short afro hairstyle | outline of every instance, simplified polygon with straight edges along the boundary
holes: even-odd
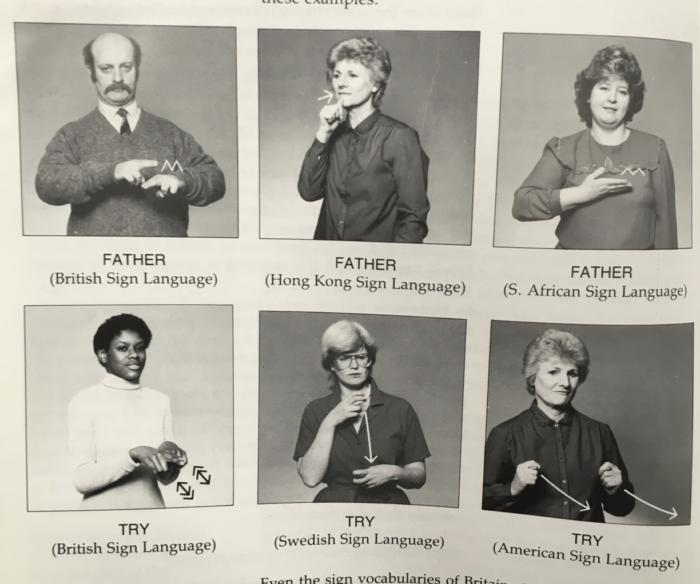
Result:
[[[152,339],[152,334],[146,323],[139,317],[129,314],[119,314],[111,317],[104,321],[98,328],[93,338],[93,349],[95,354],[98,355],[99,351],[108,351],[112,340],[126,330],[134,331],[139,334],[142,338],[147,349]]]
[[[575,101],[580,119],[590,128],[592,124],[592,114],[589,101],[594,86],[601,81],[609,77],[617,77],[627,82],[629,89],[630,101],[624,122],[631,122],[633,118],[643,107],[645,88],[645,84],[642,78],[642,72],[635,56],[623,46],[613,45],[598,51],[587,68],[582,71],[577,75],[575,85]]]
[[[525,378],[528,393],[534,396],[534,382],[540,366],[544,362],[553,357],[568,361],[577,366],[580,384],[586,380],[590,370],[590,360],[588,351],[584,343],[574,334],[554,329],[548,329],[527,345],[523,359],[522,373]]]
[[[346,60],[359,62],[369,70],[372,82],[377,87],[377,91],[373,93],[372,100],[373,105],[378,107],[382,101],[391,72],[392,66],[389,52],[385,49],[375,40],[371,38],[351,38],[335,44],[330,50],[327,57],[327,79],[330,84],[337,63]]]

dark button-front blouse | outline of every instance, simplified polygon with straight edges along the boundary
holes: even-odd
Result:
[[[596,522],[604,522],[603,510],[615,516],[626,516],[634,509],[635,499],[623,490],[634,491],[613,434],[608,425],[594,420],[571,408],[560,422],[556,423],[543,413],[534,402],[529,409],[492,429],[486,442],[482,507],[486,509],[557,518]],[[517,496],[511,495],[510,489],[517,465],[532,460],[540,464],[539,476],[535,484],[527,487]],[[624,482],[614,494],[610,495],[602,485],[598,472],[604,462],[610,462],[619,468]],[[585,512],[582,506],[563,495],[545,481],[543,476],[572,498],[584,505],[587,501],[591,509]]]
[[[418,135],[413,129],[376,110],[353,130],[348,121],[341,123],[325,144],[315,140],[305,157],[298,183],[299,193],[306,202],[324,199],[313,239],[332,240],[421,243],[427,234],[427,215],[430,208],[427,195],[428,158],[421,147]]]
[[[366,457],[370,458],[368,433],[364,418],[358,431],[355,431],[352,418],[345,421],[336,427],[327,470],[323,478],[324,484],[353,485],[353,471],[383,464],[403,466],[426,459],[430,455],[418,417],[411,405],[404,399],[379,391],[372,379],[370,402],[367,412],[371,439],[372,455],[378,457],[371,464]],[[303,414],[294,455],[295,461],[304,456],[312,444],[322,422],[330,412],[341,400],[340,391],[337,390],[327,396],[313,401],[307,406]]]
[[[670,158],[664,141],[658,137],[631,128],[627,140],[620,145],[612,146],[600,145],[592,136],[589,129],[561,139],[554,138],[548,142],[540,160],[523,184],[515,193],[512,216],[521,221],[546,220],[560,215],[560,222],[556,229],[560,247],[567,249],[673,249],[678,247],[674,176]],[[575,208],[562,212],[560,197],[561,189],[579,186],[591,174],[600,167],[607,169],[602,177],[626,179],[633,187],[627,191],[606,196]]]

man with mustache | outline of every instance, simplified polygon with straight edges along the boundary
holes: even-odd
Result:
[[[99,99],[97,108],[82,118],[61,128],[48,145],[37,172],[35,189],[42,200],[53,205],[72,204],[67,235],[186,236],[188,225],[188,205],[204,206],[222,198],[225,191],[224,176],[214,160],[208,156],[191,136],[170,122],[142,110],[137,104],[136,93],[142,51],[135,40],[116,33],[106,33],[87,44],[83,50],[84,59]]]

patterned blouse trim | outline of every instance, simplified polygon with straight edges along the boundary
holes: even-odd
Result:
[[[660,154],[662,142],[661,138],[633,130],[633,134],[628,137],[628,141],[633,140],[635,144],[630,144],[633,156],[638,159],[646,159],[645,163],[638,162],[614,165],[610,157],[606,156],[603,165],[593,162],[586,165],[574,166],[577,147],[582,140],[593,140],[588,129],[577,134],[563,138],[554,138],[550,143],[556,140],[556,147],[552,149],[555,155],[562,165],[578,174],[590,174],[602,166],[606,169],[605,174],[623,176],[640,174],[646,177],[646,171],[653,171],[658,168],[660,161]],[[655,143],[655,151],[651,151],[652,143],[651,138]],[[640,152],[642,148],[647,152]],[[590,157],[585,153],[586,158]]]

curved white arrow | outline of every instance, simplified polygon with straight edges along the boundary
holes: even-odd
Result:
[[[673,506],[671,512],[668,511],[651,504],[630,492],[626,489],[623,491],[637,500],[652,508],[667,514],[670,515],[669,520],[672,520],[678,516],[678,514]]]
[[[366,428],[368,437],[369,453],[369,457],[365,456],[365,459],[372,463],[376,460],[376,456],[372,457],[372,450],[371,437],[369,427],[369,422],[366,411],[364,414]]]
[[[327,90],[324,90],[324,95],[321,97],[317,98],[317,101],[326,100],[329,105],[332,99],[333,99],[334,95],[333,93]]]
[[[566,493],[558,487],[548,479],[542,474],[538,475],[542,478],[554,488],[566,497],[578,505],[582,507],[581,512],[585,511],[589,511],[591,509],[587,500],[585,505],[581,503]]]

